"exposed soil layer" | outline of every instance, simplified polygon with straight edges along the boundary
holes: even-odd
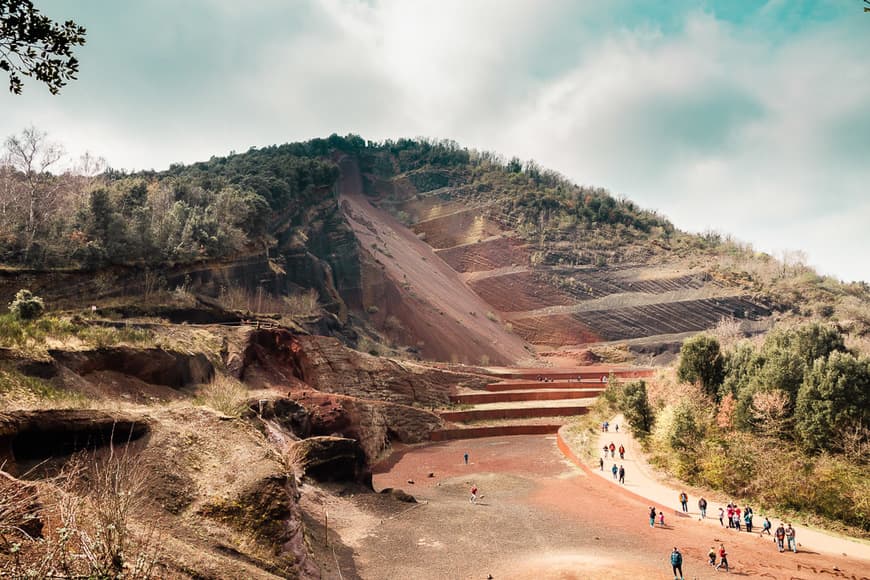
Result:
[[[190,385],[208,382],[214,374],[214,369],[210,361],[202,354],[191,355],[157,348],[143,349],[128,347],[113,347],[86,351],[49,350],[49,355],[59,363],[79,375],[84,376],[97,372],[110,371],[133,377],[150,384],[167,386],[177,390]]]
[[[58,458],[65,458],[78,451],[136,441],[149,433],[150,428],[147,422],[123,414],[84,410],[39,410],[0,413],[0,464],[5,463],[4,470],[14,474],[22,473],[41,462]]]
[[[507,316],[517,333],[531,343],[555,346],[572,343],[576,344],[630,339],[638,337],[699,331],[712,327],[723,318],[756,319],[770,315],[770,311],[764,307],[743,298],[733,297],[682,301],[608,310],[580,312],[575,314],[541,314],[517,313]]]

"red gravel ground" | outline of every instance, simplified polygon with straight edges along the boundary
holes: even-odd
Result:
[[[357,575],[366,579],[487,579],[502,579],[659,578],[673,578],[667,556],[675,545],[683,552],[685,578],[712,578],[720,576],[705,563],[709,547],[725,542],[733,575],[781,579],[845,578],[857,580],[870,577],[870,562],[810,553],[778,554],[772,542],[749,534],[711,528],[667,510],[665,528],[650,529],[647,518],[648,504],[632,497],[599,478],[590,476],[566,460],[557,448],[554,436],[517,436],[446,442],[396,451],[388,462],[376,467],[375,488],[398,487],[415,495],[423,504],[379,520],[352,542]],[[477,506],[468,501],[471,484],[476,482],[482,496]],[[469,466],[462,459],[466,451],[470,456]]]

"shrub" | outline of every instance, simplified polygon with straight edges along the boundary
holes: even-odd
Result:
[[[45,312],[45,306],[42,298],[34,295],[28,289],[20,289],[16,294],[14,300],[10,303],[9,310],[15,317],[21,320],[33,320],[40,317]]]
[[[246,387],[239,381],[233,377],[217,374],[211,382],[201,387],[199,394],[199,402],[227,416],[238,418],[247,410],[248,394]]]

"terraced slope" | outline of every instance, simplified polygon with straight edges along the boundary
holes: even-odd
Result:
[[[676,259],[658,259],[650,263],[641,258],[653,253],[640,247],[624,253],[640,259],[621,261],[612,265],[591,265],[582,252],[583,239],[572,243],[545,244],[525,242],[493,205],[471,200],[463,207],[460,202],[466,194],[462,187],[444,187],[428,192],[414,191],[410,181],[405,179],[400,196],[389,197],[390,211],[401,212],[413,231],[487,304],[492,315],[503,322],[508,329],[540,351],[601,342],[662,338],[709,329],[725,318],[756,321],[764,320],[772,314],[765,306],[754,301],[740,288],[714,278],[701,265],[688,265]]]

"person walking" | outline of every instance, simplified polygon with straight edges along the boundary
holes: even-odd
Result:
[[[670,556],[670,559],[675,580],[684,580],[682,569],[682,563],[683,559],[681,554],[677,547],[674,548]]]
[[[473,484],[471,490],[470,503],[475,504],[477,500],[478,496],[478,489],[476,485],[477,484]]]
[[[735,507],[734,516],[734,526],[738,532],[741,531],[741,511],[739,507]]]
[[[715,566],[715,570],[717,571],[724,566],[726,572],[729,572],[729,567],[727,559],[727,553],[724,547],[724,544],[720,544],[720,548],[718,553],[720,562]]]
[[[664,510],[659,510],[659,523],[662,528],[664,528],[665,524]]]
[[[724,522],[725,512],[724,508],[720,507],[719,510],[719,518],[720,524],[723,528],[725,526]]]
[[[621,459],[624,459],[625,449],[624,445],[621,444],[618,449],[620,456]]]
[[[707,502],[705,498],[704,499],[703,497],[699,499],[698,504],[700,515],[699,519],[705,519],[706,517]]]
[[[767,533],[768,535],[772,535],[771,532],[772,525],[768,517],[765,517],[763,524],[763,529],[761,533],[762,534]]]
[[[611,454],[611,458],[614,458],[615,456],[615,452],[616,448],[614,443],[612,441],[609,446],[609,449]]]
[[[619,426],[617,423],[615,426],[615,430],[618,434],[619,430]]]
[[[682,491],[679,495],[679,500],[681,504],[683,512],[688,513],[688,497],[686,493]]]
[[[599,458],[599,461],[600,471],[604,472],[603,471],[604,464],[604,460],[603,458]]]
[[[728,525],[729,528],[733,528],[734,507],[730,502],[727,506],[726,513],[727,517]]]
[[[796,534],[795,530],[789,522],[785,531],[785,536],[787,540],[788,549],[797,554],[796,541]]]
[[[469,455],[466,451],[464,454],[464,461],[467,466],[469,462]]]
[[[611,471],[613,475],[613,479],[616,480],[617,480],[618,476],[618,468],[616,464],[614,463],[611,469]]]
[[[746,532],[752,533],[752,529],[753,525],[752,521],[753,517],[751,511],[747,510],[744,514],[744,521],[746,528]]]
[[[620,465],[618,473],[619,477],[619,483],[624,485],[625,481],[625,471],[624,466]]]
[[[711,546],[710,550],[708,553],[709,563],[711,567],[715,567],[716,565],[717,552],[715,548]]]
[[[650,510],[649,515],[649,519],[650,527],[653,528],[655,523],[656,511],[656,510],[653,505],[649,508]]]
[[[774,535],[777,546],[780,553],[784,551],[785,530],[783,525],[781,522]]]

